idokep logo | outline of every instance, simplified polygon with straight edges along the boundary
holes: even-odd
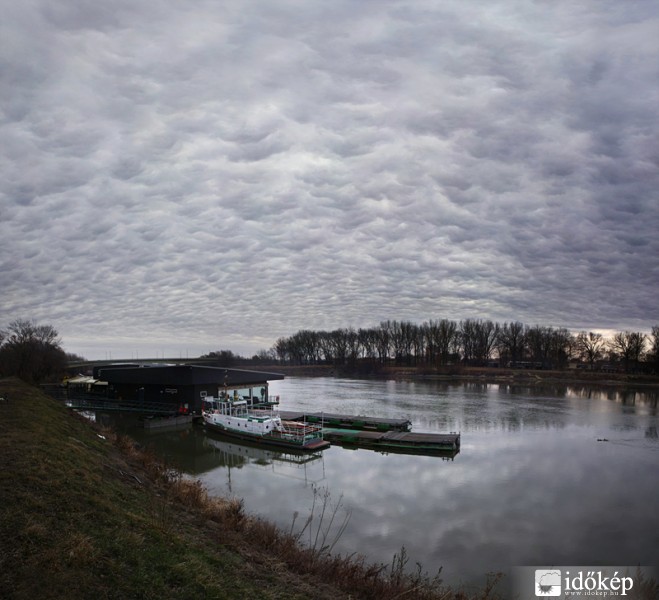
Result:
[[[659,581],[659,570],[654,567],[642,566],[554,566],[550,564],[542,566],[538,565],[513,568],[511,574],[515,593],[517,598],[552,598],[552,600],[586,600],[594,595],[603,600],[609,599],[626,600],[631,596],[636,597],[645,589],[654,590]]]
[[[538,569],[540,570],[535,570],[535,595],[539,597],[544,597],[561,596],[562,592],[561,581],[561,571],[556,569],[546,570]]]

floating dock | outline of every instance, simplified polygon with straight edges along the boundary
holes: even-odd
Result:
[[[356,448],[365,448],[383,452],[434,455],[452,458],[460,451],[460,434],[452,432],[448,434],[424,433],[411,432],[411,422],[406,418],[394,419],[319,412],[309,413],[301,411],[278,410],[279,414],[283,420],[309,423],[319,425],[323,428],[323,439],[333,444]]]
[[[318,412],[310,413],[280,410],[279,414],[283,420],[298,421],[305,421],[309,423],[319,424],[324,428],[372,431],[379,432],[387,432],[392,431],[409,432],[411,428],[411,422],[407,419],[394,419]]]
[[[459,452],[460,444],[460,433],[443,434],[402,432],[384,432],[344,429],[326,428],[323,429],[324,439],[334,444],[372,449],[382,452],[388,452],[418,454],[433,454],[453,457]]]

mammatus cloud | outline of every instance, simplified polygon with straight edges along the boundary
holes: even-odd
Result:
[[[303,328],[322,329],[373,325],[384,319],[487,318],[587,329],[647,329],[658,322],[659,190],[656,108],[659,93],[656,34],[659,12],[654,3],[566,2],[399,3],[339,2],[321,6],[286,3],[202,2],[191,6],[137,1],[108,8],[87,3],[0,2],[5,16],[0,26],[0,135],[0,240],[3,319],[32,318],[56,325],[68,349],[93,357],[133,352],[176,354],[226,348],[251,353]]]

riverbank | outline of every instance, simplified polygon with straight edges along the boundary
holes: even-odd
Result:
[[[97,427],[32,387],[14,378],[0,381],[0,559],[0,596],[9,600],[35,598],[186,598],[229,599],[238,598],[291,599],[390,598],[461,599],[472,597],[442,586],[440,582],[420,574],[406,576],[401,556],[388,565],[370,566],[360,559],[329,556],[320,548],[303,547],[298,538],[244,512],[241,500],[209,497],[199,482],[188,480],[159,462],[152,453],[136,447],[130,439]],[[491,598],[492,590],[488,586],[476,597]]]
[[[568,385],[647,387],[659,387],[659,376],[640,374],[612,373],[570,369],[566,370],[534,370],[488,367],[464,367],[459,365],[432,369],[425,367],[388,366],[366,369],[360,368],[352,369],[345,367],[338,368],[331,365],[264,365],[258,369],[291,376],[306,377],[368,377],[376,379],[415,380],[457,382],[474,382],[531,385],[563,384]]]

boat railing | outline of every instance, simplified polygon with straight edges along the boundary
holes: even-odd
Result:
[[[322,439],[322,428],[317,425],[309,424],[305,422],[283,421],[281,423],[283,434],[299,440]]]
[[[248,404],[245,400],[238,401],[224,400],[211,397],[205,397],[202,407],[202,411],[206,413],[218,413],[226,415],[239,416],[247,416],[249,412]]]

